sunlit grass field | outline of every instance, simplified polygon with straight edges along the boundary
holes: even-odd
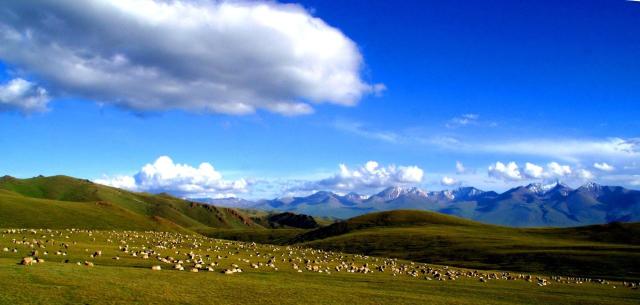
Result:
[[[547,277],[549,285],[539,286],[533,274],[533,281],[492,279],[492,273],[502,277],[502,272],[481,271],[473,276],[466,276],[470,270],[392,260],[383,258],[352,255],[295,247],[264,245],[205,238],[201,236],[153,232],[41,230],[7,233],[4,229],[0,242],[0,303],[5,304],[639,304],[640,291],[625,287],[619,282],[604,284],[585,282],[580,284],[556,282]],[[19,264],[22,258],[35,251],[46,262],[25,266]],[[350,274],[344,266],[339,272],[334,268],[340,265],[361,268],[366,265],[372,272]],[[457,275],[437,280],[433,273],[422,273],[421,270],[438,270],[441,274],[450,271]],[[174,270],[175,263],[162,262],[158,259],[168,257],[175,261],[181,260],[184,271]],[[244,271],[225,275],[222,270],[235,268],[234,264]],[[190,270],[200,259],[202,266],[197,273]],[[162,271],[151,271],[153,265],[161,265]],[[101,256],[91,257],[97,251],[101,251]],[[92,262],[94,267],[86,266],[85,262]],[[255,270],[250,264],[260,264]],[[383,272],[377,270],[381,266],[386,267]],[[206,271],[206,267],[212,267],[214,271]],[[145,252],[150,258],[142,258]],[[302,271],[294,270],[294,264]],[[489,280],[482,283],[481,277]],[[519,273],[511,273],[515,278]]]

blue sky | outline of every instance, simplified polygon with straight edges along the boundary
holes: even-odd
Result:
[[[73,1],[46,1],[35,14],[28,10],[31,2],[7,6],[2,13],[20,17],[0,21],[0,66],[0,172],[19,177],[64,174],[137,190],[169,191],[182,196],[239,196],[253,199],[322,190],[371,192],[395,184],[417,185],[432,190],[468,185],[499,190],[526,183],[561,180],[575,186],[588,181],[638,188],[640,184],[640,59],[640,3],[625,1],[363,1],[308,1],[291,5],[274,2],[191,2],[193,10],[184,11],[168,6],[178,15],[207,11],[220,20],[227,20],[224,5],[248,11],[264,5],[271,12],[286,12],[302,34],[288,32],[292,24],[274,25],[284,18],[261,19],[253,23],[242,17],[234,21],[243,26],[233,31],[211,33],[205,19],[194,18],[196,31],[174,33],[173,15],[159,21],[141,12],[146,5],[159,5],[149,0],[141,0],[124,9],[132,20],[153,20],[148,27],[131,28],[131,37],[117,36],[101,21],[75,15],[70,8],[85,9]],[[99,73],[89,74],[66,65],[76,59]],[[226,89],[220,91],[198,85],[211,79]],[[299,16],[319,18],[321,25],[292,19]],[[319,78],[309,81],[290,71],[302,71]],[[160,156],[169,156],[171,164],[155,162]],[[212,171],[198,167],[203,161],[213,166]],[[265,30],[266,35],[257,38],[252,32]],[[97,42],[91,37],[102,37],[111,44]],[[458,161],[466,170],[455,169]],[[45,28],[53,20],[62,21]]]

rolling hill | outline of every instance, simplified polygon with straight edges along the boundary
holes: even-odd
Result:
[[[592,276],[640,279],[640,223],[616,223],[583,227],[538,229],[534,228],[514,228],[485,224],[439,213],[413,210],[400,210],[371,213],[331,224],[325,220],[304,215],[224,208],[180,199],[164,194],[133,193],[66,176],[40,177],[21,179],[6,176],[0,178],[0,228],[48,228],[53,229],[78,228],[112,230],[171,231],[202,234],[210,237],[277,244],[292,244],[360,254],[400,258],[415,261],[483,269],[493,269]],[[419,189],[391,190],[378,196],[381,205],[394,200],[425,196]],[[366,201],[378,200],[355,195],[339,196],[329,193],[317,195],[315,203],[322,205],[326,198]],[[466,198],[487,198],[498,195],[469,189],[464,191]],[[588,192],[602,192],[618,200],[626,198],[624,192],[592,189]],[[528,191],[519,190],[510,194],[505,198],[527,197]],[[450,198],[463,193],[442,193],[440,198]],[[584,190],[579,190],[578,196],[593,196]],[[623,205],[634,206],[628,201],[623,201]],[[548,191],[544,191],[545,196],[554,197]]]
[[[312,216],[301,214],[296,214],[289,212],[285,212],[283,213],[279,213],[268,215],[262,218],[253,218],[253,220],[260,223],[264,223],[263,226],[273,228],[293,228],[310,229],[314,229],[320,227],[320,226]]]
[[[572,228],[535,229],[511,228],[484,224],[433,212],[405,210],[397,210],[367,214],[302,234],[292,239],[290,243],[323,249],[377,256],[392,257],[430,263],[485,269],[493,269],[548,273],[553,272],[566,275],[631,278],[640,279],[640,223],[618,223]]]
[[[0,177],[0,227],[41,228],[76,228],[173,231],[197,231],[212,228],[261,228],[261,226],[238,210],[182,200],[165,194],[156,195],[130,192],[97,184],[87,180],[77,179],[65,176],[39,177],[27,179],[19,179],[8,176]]]

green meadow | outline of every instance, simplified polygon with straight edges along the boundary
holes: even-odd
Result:
[[[388,265],[384,272],[354,273],[334,270],[342,262],[358,266],[369,265],[371,269],[395,261],[381,258],[352,255],[294,247],[266,245],[211,239],[196,235],[164,234],[153,232],[98,231],[90,233],[83,231],[54,231],[39,230],[34,232],[3,233],[0,239],[0,247],[10,248],[9,252],[0,252],[0,303],[5,304],[288,304],[637,304],[640,300],[640,292],[614,281],[604,284],[591,282],[575,283],[550,282],[545,286],[539,286],[536,281],[493,279],[482,282],[478,277],[457,276],[453,279],[437,280],[430,274],[409,275],[411,271],[430,268],[444,272],[448,269],[464,275],[472,270],[396,261],[396,266],[407,266],[407,271],[393,272]],[[212,271],[191,272],[189,267],[183,271],[173,269],[174,264],[159,262],[158,257],[172,257],[183,261],[185,267],[193,266],[195,261],[187,262],[190,253],[203,260],[203,265],[216,264]],[[23,256],[30,254],[35,248],[44,262],[26,266],[19,264]],[[229,274],[221,273],[235,264],[244,272]],[[490,274],[503,274],[499,271],[482,271],[480,275],[488,279]],[[304,265],[319,266],[322,272],[308,271]],[[132,254],[154,251],[147,259]],[[163,268],[159,271],[150,270],[155,264]],[[268,261],[274,259],[275,268],[267,266]],[[91,257],[98,249],[102,252],[100,256]],[[301,272],[293,269],[292,264],[297,264]],[[263,264],[254,270],[251,264]],[[94,263],[93,267],[85,266],[85,262]],[[45,246],[30,247],[33,243]],[[127,254],[121,250],[127,245]],[[55,255],[59,251],[68,255]]]
[[[266,213],[217,207],[183,200],[169,196],[129,192],[63,176],[26,179],[0,178],[0,240],[0,304],[387,304],[636,304],[640,302],[640,291],[629,286],[639,280],[640,250],[638,224],[620,224],[562,229],[518,229],[487,225],[430,212],[398,211],[375,213],[333,223],[324,219],[318,229],[303,229],[285,226],[273,229]],[[44,260],[31,265],[20,265],[25,256]]]

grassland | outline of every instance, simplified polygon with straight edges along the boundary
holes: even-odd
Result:
[[[0,238],[0,304],[389,304],[637,304],[640,300],[638,290],[622,287],[621,281],[640,281],[640,226],[636,224],[620,224],[562,229],[518,229],[487,225],[430,212],[398,211],[369,214],[315,229],[297,229],[286,226],[280,229],[266,229],[268,213],[243,211],[200,204],[168,196],[128,192],[64,176],[27,178],[0,177],[0,228],[48,228],[44,230],[5,231]],[[47,262],[30,266],[17,264],[34,250]],[[172,269],[179,259],[187,270],[195,266],[195,258],[187,258],[190,252],[203,264],[197,273]],[[610,278],[612,283],[598,284],[575,277]],[[245,272],[227,275],[220,272],[232,268],[234,263]],[[525,281],[517,272],[535,273],[532,282]],[[537,286],[536,276],[549,280],[550,286]],[[557,282],[550,275],[571,275]],[[452,273],[437,280],[435,272]],[[162,271],[150,271],[151,265],[161,265]],[[103,255],[90,257],[98,249]],[[96,265],[87,268],[85,262]],[[127,244],[127,253],[121,250]],[[140,258],[146,252],[148,259]]]
[[[640,279],[640,224],[615,224],[564,229],[521,229],[488,225],[478,223],[436,213],[416,211],[392,211],[370,214],[358,217],[304,234],[295,238],[293,242],[311,247],[352,253],[399,258],[423,262],[483,269],[495,269],[582,276],[590,276],[612,278]]]
[[[197,233],[201,234],[208,237],[222,239],[240,241],[261,243],[266,244],[285,245],[289,244],[297,237],[311,231],[312,230],[306,229],[240,229],[209,228],[209,229],[198,230]]]
[[[489,278],[492,272],[483,272],[474,276],[464,276],[469,270],[391,260],[292,247],[252,244],[211,239],[200,236],[171,233],[107,231],[102,232],[40,230],[3,233],[0,239],[0,248],[7,247],[10,251],[0,253],[0,304],[440,304],[637,304],[640,300],[640,291],[624,287],[619,283],[598,284],[591,282],[579,284],[550,281],[549,285],[543,286],[520,279],[512,280],[496,279],[480,282],[479,277]],[[214,272],[194,272],[173,270],[173,264],[158,261],[168,256],[181,260],[186,268],[192,265],[202,258],[204,265],[216,264]],[[425,280],[430,273],[411,276],[411,271],[425,269],[458,272],[454,280]],[[338,272],[334,268],[344,262],[358,266],[366,264],[375,272],[363,273],[348,273],[344,269]],[[19,266],[20,259],[35,249],[46,262],[29,266]],[[236,263],[245,272],[226,275],[220,272]],[[323,273],[306,270],[305,265],[318,265]],[[162,265],[162,271],[151,271],[151,265]],[[89,255],[100,249],[103,254],[94,258]],[[384,272],[375,271],[376,266],[388,266]],[[148,259],[141,258],[143,252],[152,253]],[[254,269],[249,265],[262,262],[261,267]],[[85,261],[95,263],[94,267],[83,266]],[[275,268],[267,266],[270,259],[275,261]],[[299,265],[302,272],[292,269],[294,263]],[[400,270],[406,267],[406,271],[393,271],[392,266]],[[58,251],[65,252],[66,256],[54,254]],[[39,243],[47,248],[30,246]],[[188,253],[192,253],[194,259],[189,261]],[[129,249],[126,253],[121,250],[125,246]]]
[[[5,227],[40,228],[44,227],[53,229],[62,228],[114,229],[125,230],[152,230],[185,232],[213,228],[258,228],[262,227],[237,210],[190,202],[163,194],[157,195],[129,192],[93,183],[87,180],[82,180],[64,176],[40,177],[21,179],[5,176],[0,179],[0,225]]]

